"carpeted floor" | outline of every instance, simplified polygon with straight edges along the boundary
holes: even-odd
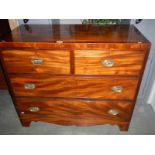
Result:
[[[137,102],[132,119],[130,127],[128,132],[120,132],[117,126],[103,125],[87,127],[66,126],[62,126],[45,123],[39,122],[32,122],[30,127],[28,128],[22,127],[19,121],[13,105],[12,102],[10,95],[5,91],[1,91],[0,94],[0,135],[120,135],[124,134],[131,135],[146,135],[155,134],[155,114],[152,109],[150,105],[140,102],[142,101],[137,101]]]

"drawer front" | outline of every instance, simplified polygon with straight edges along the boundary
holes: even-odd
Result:
[[[63,74],[69,74],[70,72],[70,55],[69,51],[65,51],[57,50],[58,51],[52,50],[32,50],[34,51],[26,50],[4,50],[6,51],[2,51],[2,53],[7,71],[9,73],[44,73]]]
[[[98,101],[66,100],[58,100],[36,99],[28,99],[25,98],[21,99],[17,99],[16,104],[16,106],[19,112],[21,119],[25,120],[26,121],[44,121],[61,124],[67,124],[74,125],[72,124],[80,125],[99,124],[106,123],[106,121],[120,121],[124,122],[129,121],[131,115],[132,107],[132,103],[128,102],[114,102]]]
[[[15,95],[18,96],[30,96],[51,97],[60,97],[81,98],[89,98],[110,99],[120,99],[133,100],[135,95],[136,90],[138,81],[136,78],[124,78],[106,77],[102,78],[94,77],[95,78],[87,77],[81,77],[53,76],[53,77],[49,75],[41,75],[40,74],[39,79],[37,75],[23,75],[19,76],[15,75],[11,75],[13,76],[10,76],[11,84]]]
[[[144,59],[145,53],[141,51],[109,51],[89,50],[76,50],[75,53],[75,72],[76,74],[95,75],[128,75],[135,76],[139,75],[141,70]]]

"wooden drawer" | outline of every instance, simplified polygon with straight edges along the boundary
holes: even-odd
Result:
[[[118,99],[133,100],[135,95],[136,90],[138,81],[136,78],[127,78],[105,77],[81,77],[61,76],[39,75],[38,79],[38,75],[34,75],[30,74],[32,75],[14,75],[10,76],[11,84],[15,95],[18,96],[25,96],[56,97],[60,97],[81,98],[89,98],[110,99]]]
[[[125,75],[138,76],[140,73],[144,59],[145,53],[142,51],[112,51],[94,50],[76,50],[75,53],[75,72],[76,74],[93,75]]]
[[[16,106],[19,112],[21,119],[26,122],[33,121],[44,121],[52,123],[68,125],[89,125],[102,124],[110,121],[117,122],[115,121],[120,121],[124,122],[129,121],[131,115],[132,105],[130,102],[117,102],[97,101],[93,101],[71,100],[60,100],[38,99],[31,99],[23,98],[21,99],[17,99],[16,102]]]
[[[62,74],[69,74],[70,72],[70,55],[69,51],[55,50],[4,50],[6,51],[2,51],[2,53],[7,71],[9,73],[43,73]]]

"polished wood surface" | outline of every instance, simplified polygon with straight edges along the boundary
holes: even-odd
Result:
[[[121,78],[113,77],[93,78],[83,78],[79,77],[74,79],[76,79],[76,84],[75,88],[77,92],[77,97],[81,98],[93,98],[100,99],[123,100],[131,100],[134,98],[138,82],[138,79],[134,78]],[[121,92],[115,92],[111,89],[115,86],[121,86],[123,87],[123,91]]]
[[[39,99],[31,99],[24,98],[20,99],[16,99],[16,106],[20,115],[21,119],[25,122],[38,121],[43,121],[57,124],[66,125],[95,125],[110,121],[114,123],[117,122],[125,122],[129,121],[130,115],[129,115],[132,109],[131,106],[132,103],[128,102],[119,102],[97,101],[90,101],[68,100],[61,100]],[[109,110],[112,110],[110,109],[115,109],[119,111],[120,112],[116,115],[109,114]],[[29,111],[32,107],[36,107],[39,108],[39,111],[33,112]]]
[[[99,25],[68,25],[64,24],[66,25],[22,25],[19,27],[15,29],[9,34],[3,37],[3,41],[1,42],[0,43],[0,48],[16,48],[31,48],[36,49],[34,48],[47,49],[83,49],[100,49],[117,50],[115,49],[122,50],[146,50],[150,48],[150,43],[134,26],[130,25],[105,25],[107,26]]]
[[[49,75],[39,75],[39,79],[37,75],[11,75],[10,79],[15,96],[25,96],[46,97],[58,97],[79,98],[87,98],[108,99],[114,99],[131,100],[134,98],[137,86],[138,80],[134,78],[126,78],[106,77],[100,78],[94,77],[96,78],[86,77],[81,78],[83,77],[57,76],[52,77]],[[112,89],[113,86],[122,86],[124,91],[120,92],[113,92]],[[31,90],[23,88],[25,84],[35,84],[35,88]]]
[[[113,51],[95,50],[76,50],[75,53],[75,74],[92,75],[127,75],[138,76],[140,73],[144,59],[145,55],[145,52],[141,51]],[[114,65],[111,67],[104,66],[101,62],[105,60],[110,60],[114,61]]]
[[[29,126],[32,121],[41,121],[64,125],[90,125],[105,124],[118,125],[121,131],[127,131],[131,120],[142,77],[149,53],[151,45],[149,41],[133,26],[117,25],[109,25],[105,26],[101,25],[54,25],[50,26],[44,25],[25,25],[17,28],[9,34],[5,36],[0,43],[1,59],[2,63],[7,79],[9,88],[13,101],[21,122],[22,126]],[[105,60],[110,60],[115,64],[109,68],[102,62]],[[43,60],[41,64],[33,64],[31,59]],[[34,113],[33,110],[40,110]]]
[[[7,72],[10,73],[39,73],[64,74],[69,74],[70,72],[70,55],[69,51],[53,50],[6,50],[2,52],[4,59],[4,61],[6,65]],[[33,65],[32,60],[36,60],[34,59],[39,59],[43,61],[43,63],[41,64],[34,64]]]
[[[68,25],[64,24],[66,25],[22,25],[13,30],[10,34],[6,35],[3,39],[7,42],[44,42],[55,43],[58,41],[62,41],[65,43],[136,43],[140,42],[145,43],[149,43],[149,42],[134,26],[130,25],[104,25],[106,26],[100,25],[72,25]]]
[[[134,50],[132,51],[141,50],[149,50],[150,48],[150,43],[140,43],[142,42],[136,43],[116,43],[58,43],[40,42],[5,42],[5,40],[2,42],[0,42],[0,48],[7,49],[41,49],[45,49],[66,50],[71,50],[75,49],[80,50],[93,50],[91,49],[100,50]]]

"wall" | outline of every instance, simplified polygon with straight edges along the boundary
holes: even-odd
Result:
[[[138,97],[139,98],[143,99],[143,101],[148,103],[151,104],[154,109],[155,109],[155,101],[154,103],[155,95],[155,62],[155,20],[148,19],[144,19],[140,24],[135,24],[135,20],[131,20],[131,24],[134,24],[141,32],[151,43],[152,44],[149,57],[147,63],[144,74],[140,90]],[[154,93],[154,97],[153,95]]]
[[[82,22],[82,20],[80,19],[60,19],[60,24],[81,24]]]
[[[50,19],[29,19],[28,24],[52,24],[52,20]],[[18,21],[19,25],[20,25],[24,24],[23,19],[18,19]]]
[[[81,19],[29,19],[28,23],[31,24],[81,24],[81,22],[82,24]],[[23,21],[22,19],[21,19],[18,20],[20,25],[25,23]]]
[[[29,22],[27,23],[32,24],[81,24],[83,19],[29,19]],[[130,24],[130,19],[123,19],[122,21],[121,19],[121,24]],[[22,19],[19,19],[19,23],[21,24],[25,24],[24,23]]]

